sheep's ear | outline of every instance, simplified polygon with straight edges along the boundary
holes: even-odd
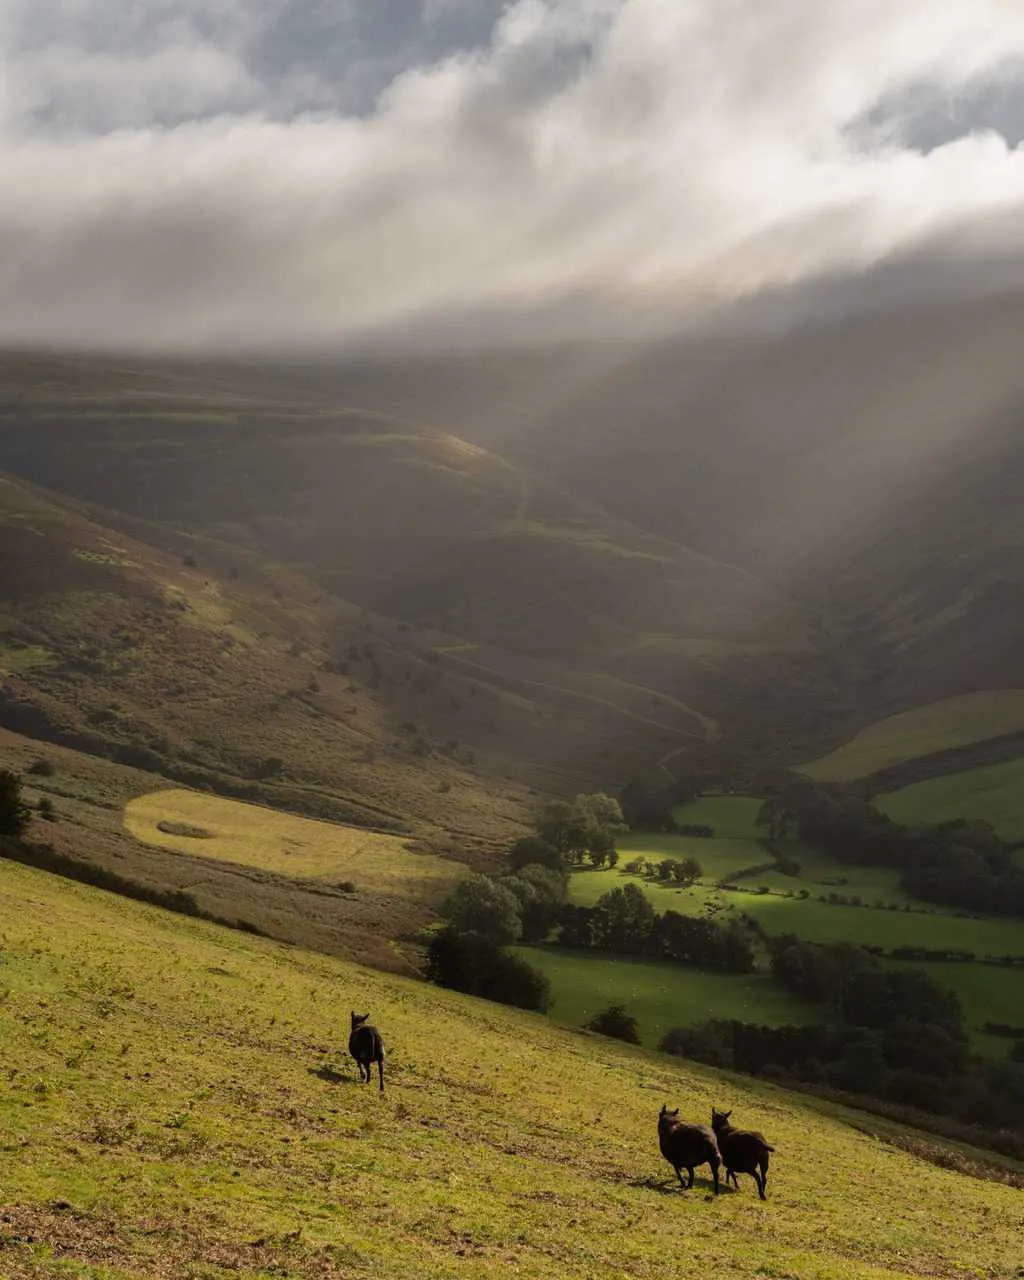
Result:
[[[678,1116],[679,1112],[679,1107],[669,1112],[669,1115],[674,1116],[672,1117]]]
[[[723,1119],[727,1120],[731,1117],[732,1111],[730,1110],[721,1114]]]

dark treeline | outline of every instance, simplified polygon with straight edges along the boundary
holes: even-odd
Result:
[[[1015,862],[1013,846],[1001,839],[987,822],[958,820],[932,826],[908,827],[895,822],[850,788],[819,786],[809,780],[794,778],[766,801],[758,818],[772,840],[795,837],[826,852],[838,861],[856,865],[883,865],[900,869],[903,888],[909,895],[923,900],[996,915],[1024,915],[1024,869]]]
[[[775,1028],[719,1019],[697,1026],[672,1029],[662,1041],[664,1050],[712,1064],[778,1079],[829,1087],[956,1119],[967,1124],[1010,1130],[1024,1128],[1024,1065],[1014,1060],[992,1063],[970,1058],[960,1000],[920,970],[887,967],[865,950],[849,944],[810,944],[787,934],[768,940],[773,974],[792,992],[829,1010],[820,1025]],[[1015,1139],[1024,1152],[1024,1140]]]
[[[633,884],[608,891],[591,907],[567,905],[562,908],[558,940],[561,945],[602,950],[672,961],[725,972],[744,973],[752,971],[756,963],[751,930],[742,922],[735,919],[723,924],[707,918],[686,916],[674,911],[656,912],[643,890]]]

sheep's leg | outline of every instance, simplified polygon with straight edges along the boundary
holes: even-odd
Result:
[[[686,1184],[683,1178],[680,1166],[674,1166],[676,1174],[682,1189],[687,1189]]]
[[[759,1196],[761,1200],[766,1200],[766,1183],[767,1177],[766,1172],[762,1166],[759,1175],[755,1171],[755,1176],[758,1186]]]
[[[379,1091],[384,1092],[384,1079],[383,1056],[380,1056],[377,1060],[379,1075]]]
[[[738,1179],[735,1170],[731,1168],[727,1169],[726,1179],[727,1185],[730,1179],[737,1190],[739,1189]]]
[[[693,1187],[695,1176],[695,1168],[691,1165],[688,1169],[689,1178],[686,1189],[690,1189]]]

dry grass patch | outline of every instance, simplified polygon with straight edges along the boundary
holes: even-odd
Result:
[[[163,848],[297,877],[353,881],[360,887],[395,890],[396,882],[410,882],[409,889],[433,897],[466,873],[461,865],[437,856],[413,852],[407,838],[290,815],[263,807],[183,789],[167,789],[129,800],[124,813],[124,825],[137,840]]]

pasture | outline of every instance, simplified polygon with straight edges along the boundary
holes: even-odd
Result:
[[[770,861],[771,855],[760,842],[761,831],[756,825],[756,817],[762,803],[761,799],[730,796],[708,796],[676,808],[672,814],[677,823],[710,826],[715,834],[711,838],[661,833],[630,832],[617,841],[621,865],[640,856],[654,863],[669,858],[680,860],[693,856],[702,864],[704,883],[713,883],[730,877],[745,869]]]
[[[518,953],[550,978],[553,1000],[551,1018],[577,1027],[611,1004],[623,1004],[637,1020],[643,1044],[654,1049],[668,1029],[716,1018],[731,1018],[771,1025],[801,1025],[819,1016],[810,1006],[785,992],[768,974],[737,975],[712,973],[676,964],[560,947],[517,947]]]
[[[397,887],[409,895],[436,902],[466,873],[462,865],[437,856],[411,852],[407,838],[287,814],[281,811],[182,789],[156,791],[129,801],[124,812],[124,826],[138,841],[186,854],[253,867],[290,876],[354,882],[360,887],[394,891]]]
[[[967,745],[1024,729],[1024,689],[1010,689],[972,693],[921,706],[870,725],[849,741],[824,757],[798,766],[799,771],[816,780],[839,782],[853,781],[892,765],[945,749]]]
[[[656,863],[669,858],[679,861],[692,856],[700,862],[704,874],[702,879],[710,883],[729,878],[742,870],[771,860],[771,856],[758,841],[739,838],[718,838],[712,839],[674,835],[631,833],[617,840],[619,867],[639,856]]]
[[[673,809],[673,816],[678,824],[705,824],[713,828],[715,838],[747,839],[755,841],[765,833],[757,825],[756,820],[763,803],[761,798],[744,796],[722,795],[707,795]]]
[[[794,933],[806,941],[817,942],[847,941],[884,947],[917,946],[938,949],[972,950],[977,954],[1019,954],[1024,952],[1024,922],[992,918],[978,920],[922,911],[882,910],[876,908],[833,905],[816,901],[752,893],[723,893],[722,897],[731,905],[754,916],[771,933]]]
[[[975,818],[987,820],[1004,839],[1014,842],[1024,841],[1024,759],[1017,759],[920,782],[875,798],[876,806],[898,822],[910,825],[942,822],[957,818]]]
[[[342,1280],[366,1272],[400,1280],[484,1280],[518,1274],[541,1280],[676,1280],[684,1249],[687,1272],[735,1277],[793,1276],[805,1280],[894,1280],[898,1277],[1010,1277],[1020,1265],[1021,1192],[935,1165],[940,1144],[881,1120],[558,1026],[546,1020],[158,910],[0,861],[0,1017],[5,1073],[0,1099],[3,1180],[0,1273],[12,1280],[252,1280],[273,1275],[294,1280]],[[713,1104],[735,1108],[736,1119],[764,1130],[777,1149],[766,1203],[748,1186],[710,1201],[703,1179],[691,1194],[676,1190],[656,1146],[656,1116],[663,1101],[704,1120]],[[360,1087],[342,1048],[349,1008],[371,1012],[388,1048],[387,1093]]]

